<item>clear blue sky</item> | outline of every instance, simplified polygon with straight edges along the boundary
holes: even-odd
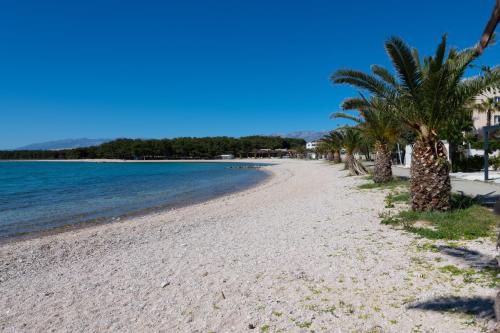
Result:
[[[388,65],[382,42],[391,35],[399,35],[426,54],[433,51],[442,33],[448,32],[450,43],[463,49],[476,43],[492,10],[494,0],[346,1],[323,0],[293,1],[253,0],[104,1],[41,1],[3,0],[0,5],[0,148],[11,148],[35,142],[78,137],[103,138],[126,137],[158,138],[162,137],[264,134],[300,130],[321,130],[333,128],[336,123],[328,118],[344,98],[355,93],[348,87],[332,87],[328,80],[330,73],[342,66],[367,70],[372,63]],[[500,58],[500,45],[489,48],[480,63],[495,65]]]

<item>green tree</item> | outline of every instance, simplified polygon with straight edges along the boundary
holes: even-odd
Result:
[[[330,157],[332,157],[328,159],[331,160],[335,163],[339,163],[341,162],[340,151],[342,147],[342,138],[339,132],[333,131],[331,131],[331,132],[324,136],[320,139],[321,143],[319,144],[324,145],[326,151],[328,151]]]
[[[358,98],[350,98],[345,100],[342,104],[342,109],[347,112],[356,110],[360,114],[358,116],[343,112],[336,112],[331,115],[332,118],[341,118],[353,120],[357,123],[359,128],[367,139],[368,142],[373,142],[373,147],[375,151],[375,156],[373,176],[374,182],[379,183],[387,182],[392,180],[392,172],[391,147],[395,144],[399,137],[400,127],[394,113],[389,110],[390,106],[385,100],[374,97],[369,100],[363,97]]]
[[[232,154],[236,156],[246,157],[258,149],[266,148],[275,149],[294,149],[305,146],[305,141],[301,139],[264,136],[251,136],[238,138],[226,137],[216,137],[194,138],[189,137],[170,139],[152,140],[130,139],[117,139],[95,147],[80,148],[55,151],[0,151],[0,159],[69,159],[94,158],[117,159],[191,159],[213,159],[222,154]]]
[[[346,170],[349,170],[349,174],[353,176],[367,174],[368,172],[361,162],[356,159],[354,155],[357,151],[358,153],[363,142],[361,135],[360,129],[356,127],[351,127],[347,126],[335,130],[340,138],[342,146],[345,150],[345,156],[344,161]]]
[[[448,210],[450,206],[450,198],[451,188],[449,175],[450,165],[447,160],[447,152],[441,140],[443,131],[451,120],[461,116],[472,99],[487,88],[500,85],[500,69],[497,67],[486,73],[469,78],[464,80],[465,71],[479,55],[478,48],[472,48],[459,51],[452,48],[447,52],[447,39],[444,35],[434,54],[421,61],[417,49],[411,49],[404,41],[397,37],[393,37],[386,41],[385,48],[395,70],[396,76],[384,67],[373,65],[371,74],[349,69],[339,70],[332,75],[331,79],[334,83],[349,84],[369,92],[375,96],[384,100],[391,106],[391,110],[400,122],[412,129],[417,137],[412,151],[411,186],[412,208],[417,211],[430,210]]]

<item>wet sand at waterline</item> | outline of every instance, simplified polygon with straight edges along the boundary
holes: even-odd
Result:
[[[360,190],[356,186],[366,181],[361,177],[348,177],[341,167],[317,161],[273,160],[276,165],[264,167],[272,176],[262,183],[250,189],[191,206],[129,219],[124,221],[0,245],[0,330],[6,332],[100,332],[104,331],[125,332],[348,332],[479,332],[494,324],[489,317],[475,318],[460,312],[434,311],[433,304],[463,300],[480,300],[489,305],[495,290],[479,284],[463,284],[460,277],[450,277],[436,268],[446,265],[464,266],[460,258],[423,250],[426,240],[381,224],[379,214],[384,212],[384,191]],[[494,257],[495,249],[491,240],[461,242],[467,248],[481,252],[484,257]]]

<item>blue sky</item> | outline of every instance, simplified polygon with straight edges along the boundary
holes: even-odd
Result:
[[[337,123],[328,118],[344,98],[356,93],[348,87],[332,86],[328,80],[329,74],[342,66],[366,70],[374,63],[388,65],[383,48],[384,39],[397,34],[426,55],[433,51],[442,33],[448,32],[450,44],[462,48],[476,44],[495,1],[429,1],[353,1],[311,0],[307,1],[239,0],[125,1],[41,1],[3,0],[0,5],[0,148],[11,148],[35,142],[81,137],[100,138],[129,137],[156,138],[182,136],[244,135],[307,130],[323,130],[333,128]],[[488,49],[478,64],[496,65],[500,56],[500,45]]]

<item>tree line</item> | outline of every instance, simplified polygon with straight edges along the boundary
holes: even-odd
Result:
[[[143,159],[214,159],[223,154],[232,154],[237,157],[252,157],[254,152],[260,149],[303,149],[306,140],[301,139],[270,136],[248,136],[239,138],[229,137],[207,137],[201,138],[185,137],[170,139],[152,139],[148,140],[138,139],[117,139],[97,146],[81,148],[58,150],[22,150],[0,151],[0,159],[109,159],[128,159],[132,160]]]

